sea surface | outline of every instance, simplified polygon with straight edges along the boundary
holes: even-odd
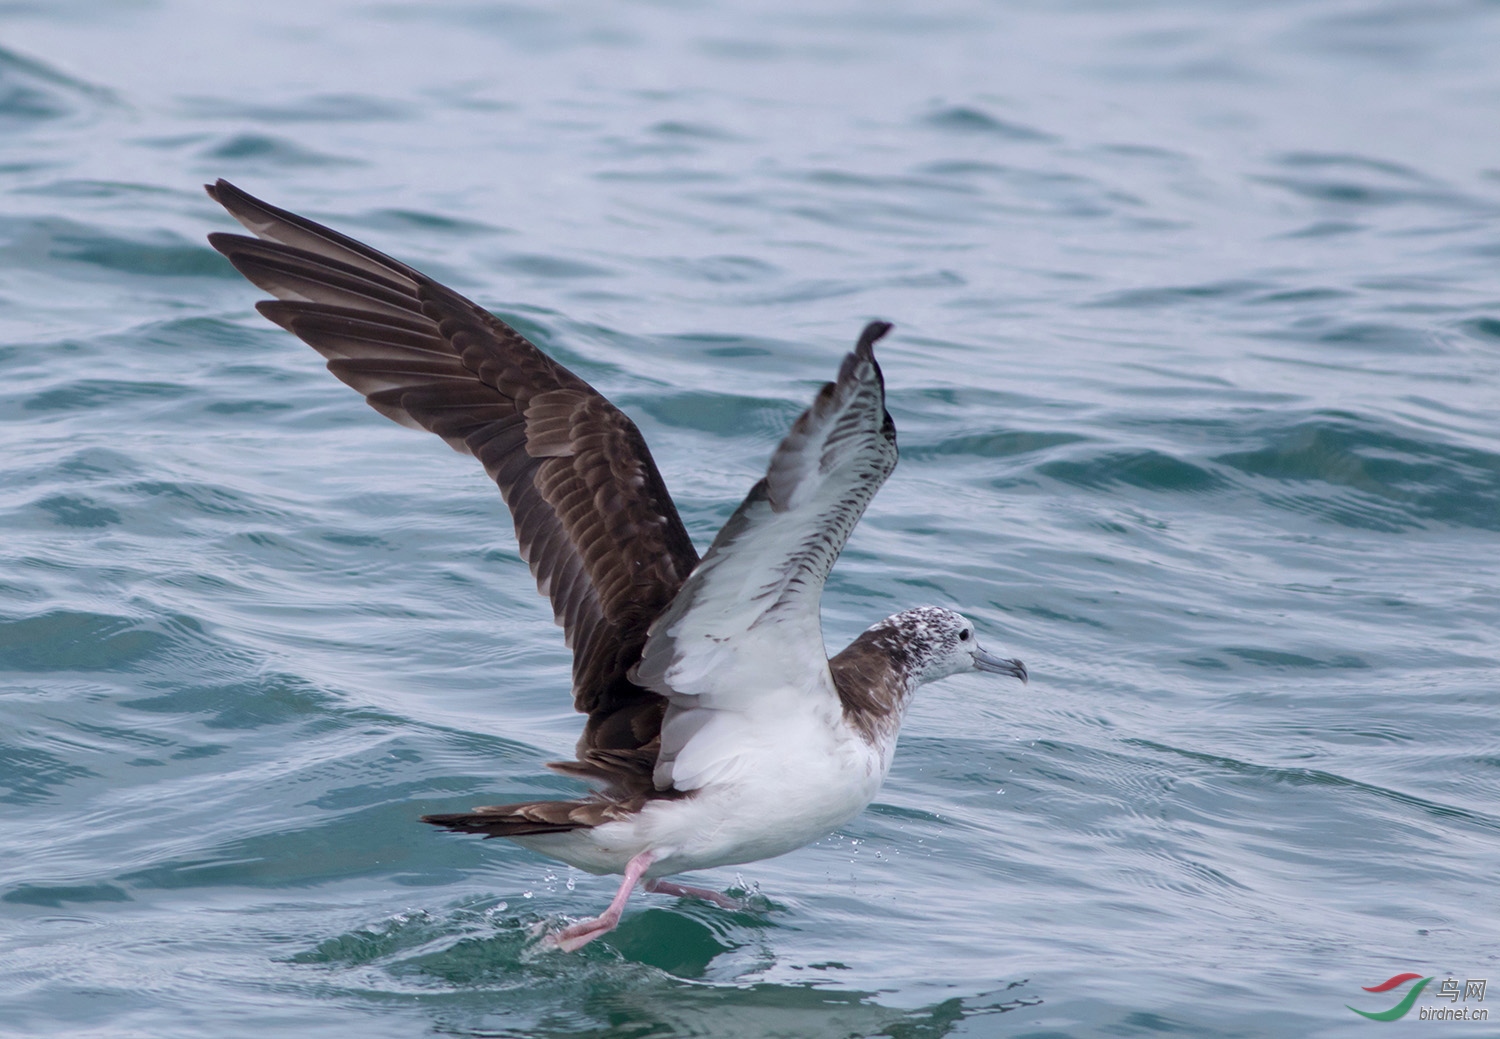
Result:
[[[255,0],[18,0],[0,5],[0,1034],[33,1037],[775,1037],[1500,1035],[1500,5],[1484,0],[1143,0],[1139,2]],[[968,674],[923,689],[877,803],[843,830],[786,857],[690,877],[747,898],[743,912],[637,894],[618,931],[571,956],[539,949],[536,934],[602,910],[616,886],[508,844],[433,832],[418,815],[577,790],[541,765],[572,750],[567,651],[521,560],[499,495],[474,461],[380,417],[252,306],[262,295],[204,243],[207,232],[238,230],[199,186],[219,176],[402,257],[490,307],[617,402],[643,429],[695,541],[704,548],[869,318],[897,325],[880,349],[904,458],[835,567],[823,604],[832,649],[887,613],[925,602],[964,609],[987,640],[1030,665],[1030,685]],[[1398,1024],[1371,1022],[1413,987],[1361,991],[1407,971],[1434,980]],[[1492,1025],[1421,1021],[1431,1006],[1492,1011]],[[1439,996],[1448,980],[1489,982],[1487,998]]]

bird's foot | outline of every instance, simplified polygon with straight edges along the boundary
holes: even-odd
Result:
[[[627,865],[621,885],[607,910],[598,917],[574,924],[543,940],[543,945],[570,952],[580,948],[596,938],[614,929],[617,925],[629,896],[644,873],[655,859],[655,852],[647,851],[634,856]]]
[[[618,914],[606,913],[599,917],[575,923],[554,934],[547,936],[543,941],[543,946],[558,949],[565,952],[575,951],[600,936],[614,929],[618,922]]]
[[[726,910],[736,910],[746,908],[743,901],[710,889],[678,884],[670,881],[660,880],[649,880],[644,885],[645,891],[683,898],[692,898],[704,900]]]

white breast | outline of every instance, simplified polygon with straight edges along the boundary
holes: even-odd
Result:
[[[758,860],[784,854],[832,832],[865,809],[881,787],[894,747],[875,747],[844,721],[837,701],[802,694],[762,699],[751,712],[695,708],[673,720],[693,728],[674,765],[675,772],[693,783],[690,796],[649,802],[636,817],[572,833],[522,838],[521,842],[593,872],[615,872],[632,856],[649,848],[659,853],[647,877]]]

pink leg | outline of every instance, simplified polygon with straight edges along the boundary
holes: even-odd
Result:
[[[713,890],[680,884],[663,880],[648,880],[644,885],[645,890],[652,893],[659,893],[677,897],[694,898],[706,901],[725,909],[740,909],[744,907],[740,901]]]
[[[654,852],[646,851],[633,857],[627,864],[622,882],[613,900],[605,912],[598,917],[571,925],[548,939],[547,944],[553,945],[565,951],[573,951],[616,927],[628,898],[642,875],[654,861]]]

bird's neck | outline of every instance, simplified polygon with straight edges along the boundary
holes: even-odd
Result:
[[[842,651],[829,660],[830,674],[842,705],[845,720],[875,745],[894,743],[908,704],[918,683],[909,666],[909,657],[899,639],[877,626],[864,632]]]

